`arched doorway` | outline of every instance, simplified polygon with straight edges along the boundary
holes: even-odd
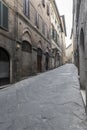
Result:
[[[80,34],[80,40],[79,53],[79,67],[80,79],[81,89],[85,89],[85,52],[84,39],[84,34],[83,29],[81,29]]]
[[[30,76],[32,73],[32,42],[31,33],[29,29],[30,28],[26,28],[23,30],[22,41],[22,63],[21,67],[22,65],[21,77],[24,77],[22,78]]]
[[[42,51],[39,47],[37,50],[37,70],[38,72],[42,72]]]
[[[49,54],[50,53],[46,52],[45,62],[46,68],[47,71],[49,68]]]
[[[4,49],[0,47],[0,86],[7,84],[9,84],[10,80],[10,58],[8,52]]]
[[[23,42],[22,40],[22,69],[21,76],[24,77],[30,76],[32,73],[32,46],[28,41],[24,40]]]

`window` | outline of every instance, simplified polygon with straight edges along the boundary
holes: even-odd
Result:
[[[47,37],[49,40],[49,33],[50,35],[49,31],[50,32],[48,28],[47,29]]]
[[[54,26],[52,24],[51,33],[52,39],[54,39]]]
[[[57,31],[55,29],[54,34],[54,41],[57,42]]]
[[[55,24],[57,24],[57,20],[55,18]]]
[[[45,6],[45,0],[42,0],[42,4],[44,8]]]
[[[57,32],[52,24],[51,34],[52,38],[56,43],[57,41]]]
[[[8,30],[8,8],[5,4],[0,1],[0,27],[4,28],[4,29]]]
[[[30,17],[30,1],[28,0],[24,0],[24,6],[23,4],[24,10],[24,14],[28,17]]]
[[[39,27],[39,15],[36,11],[35,23],[35,25],[38,29]]]
[[[50,13],[49,9],[49,5],[47,5],[47,13],[48,17]]]
[[[32,46],[30,45],[31,44],[26,41],[23,41],[22,44],[22,51],[30,53],[32,52]]]
[[[45,36],[45,23],[43,21],[42,26],[42,32]]]
[[[57,33],[57,42],[59,45],[59,35]]]

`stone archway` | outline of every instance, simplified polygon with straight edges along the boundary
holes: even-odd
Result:
[[[7,84],[11,83],[10,82],[10,58],[9,54],[4,48],[0,47],[0,86]]]
[[[27,31],[23,33],[22,40],[22,50],[21,48],[22,52],[22,69],[21,76],[24,77],[30,76],[32,73],[32,48],[31,37],[28,31]]]
[[[26,77],[31,75],[32,73],[32,48],[31,44],[27,41],[22,41],[22,74],[21,72],[22,76],[22,77]]]
[[[80,34],[80,39],[79,52],[79,65],[80,79],[81,89],[85,89],[85,51],[84,38],[84,34],[83,29],[81,29]]]

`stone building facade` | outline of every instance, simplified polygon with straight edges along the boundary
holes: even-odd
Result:
[[[62,26],[62,23],[59,12],[57,6],[55,2],[55,0],[50,0],[50,5],[51,11],[50,16],[51,14],[50,18],[51,16],[51,36],[52,50],[53,57],[52,60],[52,65],[53,69],[55,67],[57,67],[63,64],[63,59],[62,55],[63,51],[62,52],[63,44],[63,39],[62,35],[63,31],[63,27],[64,23]]]
[[[66,42],[65,37],[67,36],[66,27],[65,16],[63,15],[59,18],[61,18],[62,28],[63,29],[62,32],[62,43],[61,41],[62,45],[62,48],[61,46],[62,52],[63,65],[64,64],[66,63]]]
[[[37,73],[43,72],[50,69],[54,68],[55,66],[52,67],[52,61],[53,57],[52,52],[51,33],[51,19],[50,14],[51,10],[50,5],[50,1],[48,0],[10,0],[12,1],[6,0],[0,0],[0,48],[0,86],[9,83],[13,83],[18,81],[24,78]]]
[[[87,1],[85,0],[73,0],[73,38],[74,54],[74,61],[78,68],[79,73],[80,77],[80,81],[82,92],[84,92],[84,94],[86,94],[84,97],[85,97],[84,99],[86,107],[86,112],[87,110],[87,7],[86,8],[87,4]]]

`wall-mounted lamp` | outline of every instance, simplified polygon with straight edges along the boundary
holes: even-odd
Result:
[[[20,49],[21,45],[20,47],[20,44],[17,44],[16,48],[17,50]]]

